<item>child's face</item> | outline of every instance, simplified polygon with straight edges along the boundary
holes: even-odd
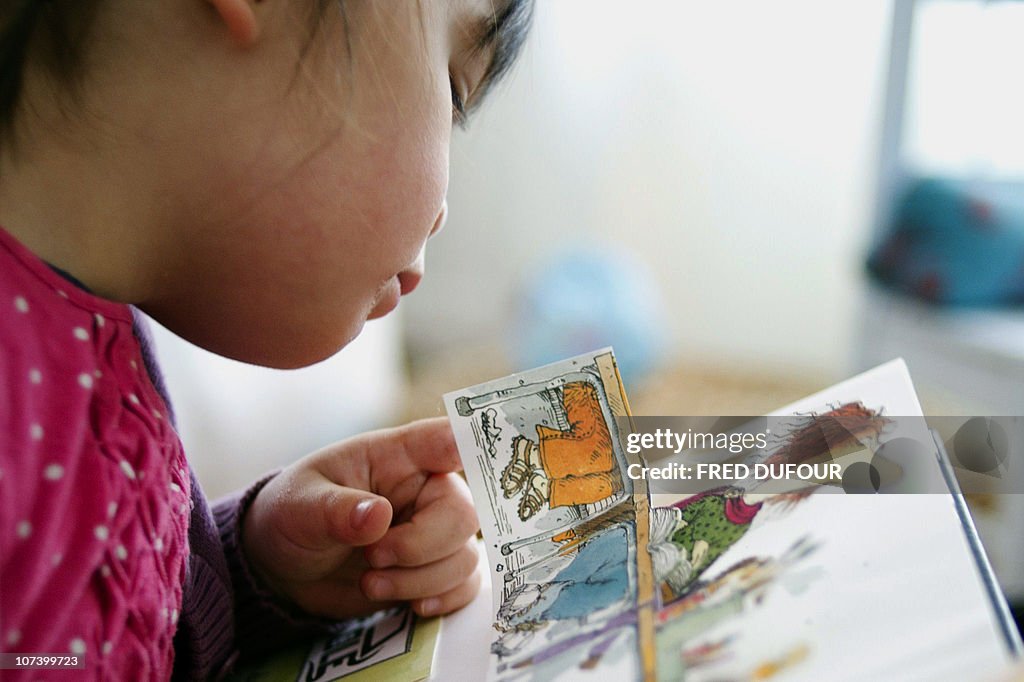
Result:
[[[489,51],[472,53],[473,29],[495,11],[490,0],[345,1],[343,21],[333,3],[309,43],[307,15],[296,16],[295,2],[268,0],[252,5],[260,22],[258,38],[247,47],[225,43],[186,58],[185,67],[205,74],[178,95],[172,133],[152,141],[153,152],[178,158],[179,166],[166,174],[167,206],[162,215],[166,263],[153,298],[142,306],[171,329],[212,351],[247,361],[279,367],[304,366],[331,355],[358,334],[365,320],[385,315],[421,280],[424,243],[444,223],[453,101],[448,74],[462,99],[478,86],[490,62]]]

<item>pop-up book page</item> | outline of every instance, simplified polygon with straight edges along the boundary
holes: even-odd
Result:
[[[627,474],[628,465],[640,461],[621,448],[616,417],[628,416],[628,406],[612,351],[607,349],[445,395],[445,401],[477,508],[492,572],[493,630],[489,661],[490,677],[498,680],[596,679],[653,677],[653,622],[650,562],[644,548],[649,527],[647,490],[643,481],[633,481]]]
[[[657,442],[644,417],[631,417],[613,356],[608,349],[449,394],[444,397],[479,515],[491,570],[493,605],[488,677],[498,680],[606,679],[653,680],[981,679],[1004,668],[1020,641],[1000,617],[1001,595],[995,589],[960,496],[951,489],[942,451],[925,422],[904,363],[894,361],[772,413],[761,434],[737,435],[743,449],[722,451],[731,469],[782,475],[705,481],[697,488],[673,488],[647,476],[654,469],[694,479],[689,450],[655,462],[641,444]],[[804,479],[802,470],[830,472]],[[876,484],[866,489],[861,472]]]
[[[769,446],[746,455],[746,463],[828,461],[846,472],[851,460],[896,473],[890,494],[846,494],[837,486],[793,482],[767,493],[761,480],[740,481],[688,496],[654,495],[650,544],[659,599],[657,638],[658,679],[712,680],[777,678],[789,680],[938,679],[986,679],[1007,665],[1013,644],[1002,629],[994,603],[1002,598],[989,593],[952,494],[943,483],[940,452],[926,426],[904,362],[894,361],[772,413],[789,428],[771,434]],[[917,493],[898,492],[901,479],[913,479]],[[832,437],[822,437],[829,425],[842,425]],[[891,447],[906,442],[916,447]]]

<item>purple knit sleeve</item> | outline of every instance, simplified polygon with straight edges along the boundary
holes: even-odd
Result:
[[[273,472],[258,480],[246,490],[219,499],[210,507],[194,474],[191,478],[192,490],[192,510],[189,532],[190,553],[185,583],[181,616],[175,639],[174,680],[197,680],[222,679],[239,661],[266,656],[268,652],[302,639],[310,639],[329,631],[336,622],[307,615],[275,595],[259,581],[247,561],[241,543],[241,528],[244,515],[260,490],[277,472]]]
[[[310,638],[330,630],[338,622],[308,615],[297,607],[274,593],[259,579],[248,562],[242,547],[241,537],[242,521],[258,492],[276,475],[276,470],[260,479],[243,492],[232,494],[214,502],[213,512],[228,568],[234,593],[234,622],[236,647],[243,659],[252,654],[264,655],[268,651],[301,638]]]

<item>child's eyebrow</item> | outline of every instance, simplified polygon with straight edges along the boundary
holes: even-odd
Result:
[[[482,18],[472,32],[471,53],[482,54],[492,50],[490,62],[474,93],[468,108],[472,109],[479,105],[491,87],[496,83],[508,72],[515,61],[525,40],[532,18],[533,0],[508,0],[501,9],[497,8],[486,17]]]

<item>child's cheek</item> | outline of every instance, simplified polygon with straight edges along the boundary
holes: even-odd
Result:
[[[295,193],[294,211],[307,214],[307,229],[314,233],[306,236],[320,242],[319,247],[342,257],[350,256],[354,248],[366,258],[359,269],[380,279],[391,277],[410,265],[417,256],[430,233],[441,210],[447,192],[448,170],[447,139],[442,147],[428,138],[400,134],[392,137],[389,143],[344,149],[320,159],[305,174],[309,182]]]
[[[394,275],[411,264],[418,255],[434,226],[445,200],[449,178],[448,161],[449,132],[432,120],[420,118],[390,130],[381,131],[381,141],[359,150],[357,154],[339,154],[339,158],[355,159],[362,172],[348,173],[343,182],[348,199],[359,204],[359,213],[367,218],[360,235],[365,244],[373,249],[386,277]]]

